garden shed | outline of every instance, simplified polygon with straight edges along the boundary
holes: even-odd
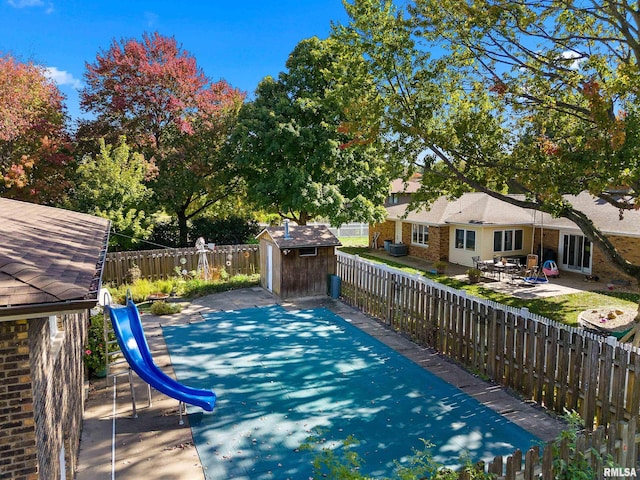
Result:
[[[329,229],[323,225],[304,226],[290,225],[286,221],[284,227],[268,227],[257,236],[260,243],[260,258],[261,286],[282,298],[324,295],[327,293],[328,276],[336,273],[336,247],[342,245]]]

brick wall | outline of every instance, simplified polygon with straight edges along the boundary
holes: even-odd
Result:
[[[426,247],[415,245],[411,245],[411,224],[403,224],[403,241],[409,244],[409,255],[425,259],[433,262],[443,260],[448,261],[449,236],[449,226],[443,226],[439,227],[433,226],[429,226],[429,245]],[[407,227],[406,232],[404,227]]]
[[[373,245],[373,237],[375,232],[381,232],[377,242],[378,248],[383,248],[384,244],[384,240],[389,240],[394,241],[395,235],[395,222],[387,220],[383,223],[377,224],[370,224],[369,229],[369,246]]]
[[[408,247],[408,254],[431,261],[448,260],[449,238],[449,226],[437,226],[429,226],[429,243],[428,247],[424,247],[411,244],[412,238],[412,224],[407,222],[403,222],[402,229],[402,240]],[[384,240],[395,240],[395,221],[386,221],[383,223],[370,225],[369,232],[369,245],[372,245],[374,232],[381,232],[378,241],[378,247],[383,248],[384,244]]]
[[[629,280],[632,285],[638,285],[638,281],[629,276],[624,274],[614,266],[611,263],[598,248],[594,248],[592,263],[592,274],[600,277],[602,281],[610,282],[615,279]],[[640,264],[640,239],[636,238],[616,236],[609,236],[610,240],[623,257],[632,263]]]
[[[28,334],[29,326],[27,320],[0,322],[0,432],[0,478],[23,479],[36,479],[38,470],[37,461],[35,428],[33,417],[33,399],[29,355],[30,350]]]
[[[59,456],[63,446],[65,451],[66,478],[73,478],[75,469],[82,425],[84,369],[82,359],[88,313],[58,317],[60,332],[55,338],[51,338],[48,318],[4,322],[0,322],[0,396],[0,428],[3,434],[0,440],[0,478],[27,480],[43,479],[57,480],[61,478]]]

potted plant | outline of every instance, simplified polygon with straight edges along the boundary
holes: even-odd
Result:
[[[471,268],[466,271],[467,275],[470,283],[474,284],[479,282],[482,274],[481,270],[480,270],[476,268]]]
[[[437,261],[433,263],[433,266],[438,274],[443,274],[445,273],[448,266],[448,263],[444,261]]]

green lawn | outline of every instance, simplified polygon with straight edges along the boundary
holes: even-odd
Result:
[[[366,249],[368,244],[368,236],[362,236],[360,237],[339,237],[339,241],[342,243],[343,247],[352,248],[356,248],[360,247]]]
[[[410,274],[419,274],[443,284],[469,293],[473,295],[517,308],[527,307],[531,312],[568,325],[576,326],[578,314],[583,311],[592,308],[603,308],[616,306],[626,308],[637,308],[640,301],[640,294],[636,293],[614,292],[587,292],[536,299],[522,299],[503,294],[484,287],[480,284],[473,285],[442,275],[437,275],[392,261],[368,255],[368,248],[342,248],[345,253],[355,254],[372,261],[389,265]]]

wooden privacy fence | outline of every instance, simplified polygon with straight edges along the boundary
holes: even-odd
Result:
[[[506,458],[497,457],[487,465],[481,463],[476,466],[476,470],[492,474],[496,480],[515,480],[552,479],[557,478],[562,464],[578,463],[584,459],[583,465],[587,465],[591,468],[594,479],[618,478],[625,476],[636,477],[636,417],[627,422],[622,421],[610,424],[608,432],[601,426],[594,431],[578,433],[574,441],[566,438],[547,443],[542,449],[538,446],[531,448],[524,455],[519,449]],[[469,474],[461,473],[458,478],[464,480],[470,478]],[[562,478],[569,478],[566,473]]]
[[[198,267],[200,254],[195,247],[188,248],[175,248],[107,253],[103,275],[103,282],[119,285],[125,283],[128,272],[135,264],[141,269],[141,277],[150,280],[160,280],[175,276],[178,271],[186,270],[187,272],[196,271]],[[255,244],[240,245],[215,246],[215,248],[206,252],[207,261],[210,269],[219,269],[224,267],[229,275],[259,273],[259,246]]]
[[[561,414],[567,409],[581,414],[588,431],[601,424],[607,428],[612,423],[637,417],[640,409],[640,355],[637,349],[608,338],[564,325],[531,313],[526,309],[517,309],[475,297],[432,281],[422,276],[407,274],[399,270],[364,260],[338,251],[337,273],[341,280],[341,297],[345,302],[382,321],[398,332],[405,334],[419,344],[433,348],[455,360],[469,370],[517,392],[523,397]]]

